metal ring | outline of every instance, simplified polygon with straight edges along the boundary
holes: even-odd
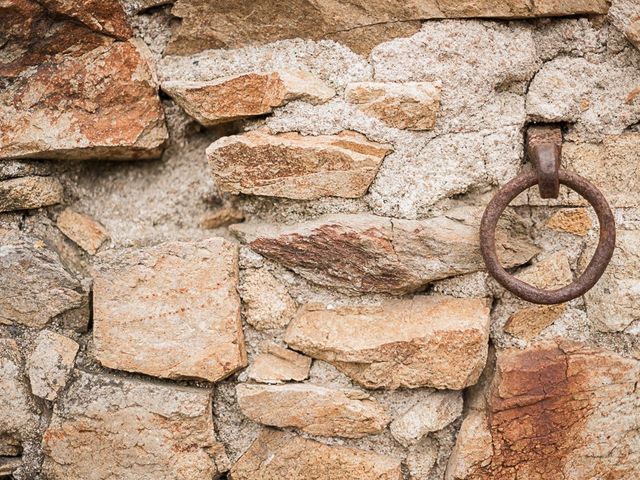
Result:
[[[582,295],[594,286],[604,272],[613,254],[615,246],[615,220],[607,201],[598,189],[584,178],[561,169],[558,174],[560,183],[569,187],[585,198],[593,207],[598,217],[600,229],[599,242],[592,259],[581,276],[570,285],[554,290],[543,290],[519,280],[507,272],[501,265],[497,257],[495,245],[495,234],[498,221],[503,211],[516,196],[539,182],[535,172],[527,172],[508,182],[495,196],[488,205],[483,215],[480,227],[480,244],[481,252],[489,272],[501,285],[519,297],[530,302],[540,304],[554,304],[566,302]]]

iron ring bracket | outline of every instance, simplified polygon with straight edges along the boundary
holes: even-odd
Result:
[[[505,288],[524,300],[538,304],[556,304],[566,302],[582,295],[594,286],[605,271],[614,251],[615,245],[615,220],[607,201],[599,190],[585,178],[559,168],[559,158],[557,158],[555,171],[544,170],[540,168],[520,175],[506,184],[489,203],[482,217],[480,228],[480,249],[489,273]],[[556,198],[560,183],[574,190],[588,201],[594,209],[598,218],[600,230],[599,243],[591,260],[581,276],[569,285],[555,290],[546,290],[535,287],[514,277],[503,268],[496,254],[495,239],[496,229],[499,218],[511,201],[518,195],[538,183],[543,198]],[[553,154],[550,145],[538,146],[529,143],[528,153],[535,152],[531,158],[536,168],[541,162],[537,161],[542,158],[548,167],[553,159]],[[556,196],[544,197],[554,192]],[[553,147],[558,154],[560,149]]]

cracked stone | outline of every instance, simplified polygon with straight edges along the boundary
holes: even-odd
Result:
[[[264,115],[272,112],[274,108],[279,107],[293,100],[301,100],[314,104],[326,102],[335,95],[334,91],[324,83],[307,72],[282,70],[278,72],[252,72],[234,76],[221,78],[204,82],[198,82],[179,80],[162,81],[162,90],[168,94],[191,116],[203,125],[210,126],[254,116]]]
[[[350,293],[383,293],[402,294],[415,291],[436,280],[485,269],[485,265],[480,253],[477,234],[481,211],[473,206],[450,211],[445,215],[422,220],[399,220],[364,214],[334,214],[294,225],[262,224],[243,223],[229,228],[246,242],[253,250],[270,259],[278,262],[316,284],[332,287]],[[505,213],[498,230],[496,244],[499,257],[506,268],[525,263],[539,251],[526,235],[524,226],[513,214]]]
[[[42,328],[55,317],[83,310],[87,302],[87,295],[78,279],[67,271],[58,254],[45,246],[44,242],[34,237],[5,238],[0,246],[0,324],[18,324],[34,328]]]
[[[63,20],[52,23],[50,16],[45,14],[42,18],[30,18],[31,23],[25,23],[21,38],[2,51],[7,55],[0,55],[0,76],[7,77],[7,85],[0,93],[0,159],[20,158],[73,159],[124,159],[157,158],[167,137],[163,111],[157,92],[157,80],[149,62],[150,52],[140,40],[120,41],[97,33],[77,23]],[[108,29],[109,22],[117,20],[109,14],[110,3],[99,2],[107,22],[101,22],[88,8],[69,13],[69,8],[80,7],[79,2],[72,0],[47,0],[50,4],[79,20],[95,23],[94,27]],[[32,12],[36,17],[43,12]]]
[[[262,0],[248,4],[234,0],[223,5],[199,0],[178,0],[170,13],[180,19],[180,26],[174,34],[167,50],[170,54],[187,54],[214,48],[235,48],[243,46],[268,43],[289,38],[331,39],[345,44],[355,51],[366,56],[373,46],[399,36],[410,36],[420,28],[420,20],[454,17],[511,17],[520,18],[582,14],[607,14],[608,4],[605,0],[575,0],[563,2],[531,2],[524,0],[511,0],[507,2],[482,1],[460,2],[456,0],[432,0],[420,2],[389,3],[381,1],[358,1],[346,4],[336,3],[315,3],[308,0],[298,0],[285,4],[271,0]]]
[[[313,435],[357,438],[380,433],[385,429],[390,420],[385,409],[377,402],[360,390],[350,389],[337,389],[308,384],[262,385],[241,384],[236,387],[237,401],[242,413],[257,423],[283,428],[292,427]]]
[[[395,128],[413,130],[431,130],[435,125],[440,104],[440,90],[439,85],[428,82],[413,82],[403,83],[381,82],[359,82],[349,84],[345,91],[345,97],[348,102],[355,104],[364,112],[377,118]]]
[[[262,352],[256,356],[248,369],[247,374],[249,379],[257,382],[271,384],[280,384],[289,381],[302,381],[308,378],[312,360],[310,358],[290,350],[278,346],[272,343],[269,343],[263,347]]]
[[[28,374],[32,393],[37,396],[49,400],[55,400],[59,392],[66,384],[68,376],[73,367],[75,358],[80,346],[73,340],[50,330],[43,330],[36,339],[36,345],[28,360]]]
[[[24,176],[26,177],[13,178],[6,180],[0,181],[0,212],[31,209],[54,205],[63,202],[63,187],[59,180],[53,177],[39,176]]]
[[[378,306],[327,307],[311,304],[303,307],[287,329],[285,340],[289,346],[315,358],[329,362],[365,388],[384,388],[388,389],[428,387],[443,389],[462,389],[476,383],[486,362],[489,336],[489,307],[486,299],[476,298],[461,299],[442,296],[417,296],[411,299],[386,300]]]
[[[288,433],[270,429],[263,432],[231,469],[231,479],[236,480],[280,480],[284,479],[291,480],[403,480],[400,459],[363,450],[343,446],[329,445],[295,436]]]
[[[58,217],[57,224],[58,228],[71,240],[87,252],[92,255],[96,253],[100,247],[109,237],[107,230],[91,216],[77,212],[67,207]]]
[[[23,360],[16,342],[12,339],[0,338],[0,456],[16,456],[21,454],[24,440],[32,434],[38,422],[34,404],[30,395],[28,385],[21,371]]]
[[[210,480],[218,477],[228,469],[228,462],[223,445],[215,437],[213,421],[211,394],[209,390],[155,384],[81,372],[76,372],[76,378],[54,409],[53,416],[43,438],[44,462],[42,469],[47,478],[54,480],[105,480],[116,478],[127,480],[150,478],[161,480]]]
[[[442,429],[453,422],[462,414],[463,402],[461,391],[440,391],[433,393],[419,402],[390,424],[390,430],[393,437],[405,447],[418,443],[425,435]]]
[[[240,315],[240,300],[237,292],[238,266],[237,245],[216,237],[198,242],[170,242],[147,248],[123,250],[101,254],[94,273],[93,307],[94,311],[94,337],[96,359],[106,367],[171,379],[194,378],[215,382],[223,379],[246,365],[247,361]]]
[[[264,331],[286,327],[295,314],[296,304],[288,292],[286,286],[265,269],[246,269],[241,272],[239,290],[243,306],[244,318],[248,324],[258,330]]]
[[[349,198],[358,198],[365,194],[386,154],[390,151],[390,146],[368,141],[363,135],[347,131],[331,136],[303,136],[294,132],[276,135],[260,131],[252,131],[240,135],[223,137],[207,147],[207,155],[218,188],[223,192],[236,194],[240,193],[308,200],[329,196]]]
[[[536,344],[524,350],[510,349],[498,351],[495,372],[471,400],[472,408],[465,418],[447,469],[446,479],[545,478],[565,478],[575,480],[590,480],[604,474],[612,478],[634,478],[640,474],[640,445],[637,441],[637,426],[640,419],[640,395],[636,388],[640,372],[640,363],[610,351],[564,340]]]

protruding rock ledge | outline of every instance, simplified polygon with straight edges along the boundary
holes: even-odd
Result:
[[[243,413],[254,421],[266,425],[280,427],[294,427],[311,434],[325,436],[337,436],[351,438],[359,438],[367,435],[382,433],[390,420],[384,408],[362,391],[351,389],[335,389],[309,384],[259,385],[241,384],[236,387],[238,405]]]
[[[26,177],[13,178],[6,180],[0,181],[0,212],[31,209],[43,207],[57,204],[63,202],[63,187],[59,180],[53,177],[39,176],[24,176]]]
[[[412,299],[387,301],[376,307],[363,306],[328,308],[317,305],[305,305],[288,327],[285,340],[290,346],[311,356],[331,363],[358,383],[368,388],[406,388],[433,387],[443,389],[462,389],[476,383],[486,362],[489,336],[489,308],[487,299],[461,299],[439,296],[417,296]]]
[[[400,459],[363,450],[339,446],[331,446],[318,442],[298,437],[276,430],[265,430],[231,469],[231,479],[236,480],[316,480],[320,479],[343,480],[399,480],[403,478]]]
[[[204,126],[210,126],[254,116],[271,113],[273,109],[294,100],[303,100],[313,104],[317,104],[325,102],[335,95],[334,91],[320,80],[305,71],[281,71],[277,72],[254,72],[203,82],[172,80],[162,82],[162,90],[168,94],[191,116]]]
[[[317,284],[339,289],[349,293],[360,292],[403,294],[418,290],[432,281],[486,269],[479,250],[478,226],[482,213],[481,208],[467,207],[424,220],[400,220],[364,214],[340,214],[323,216],[316,220],[290,225],[247,223],[230,227],[232,231],[249,244],[252,249],[270,259],[278,262]],[[529,238],[522,222],[513,214],[505,213],[498,229],[496,239],[498,255],[506,268],[523,264],[532,258],[538,251]]]
[[[338,135],[324,136],[303,136],[294,132],[276,135],[260,131],[252,131],[241,135],[224,137],[207,147],[207,154],[217,186],[221,191],[234,194],[241,193],[309,200],[327,196],[357,198],[364,195],[372,182],[386,154],[390,152],[390,146],[368,141],[363,135],[346,131]]]
[[[161,480],[188,480],[217,478],[229,467],[223,444],[217,441],[214,431],[211,396],[208,390],[155,384],[81,372],[76,372],[77,378],[64,394],[54,410],[51,422],[43,437],[44,464],[43,472],[50,480],[75,480],[119,478],[151,478]]]
[[[237,292],[238,264],[237,246],[221,238],[214,238],[198,242],[171,242],[152,247],[104,253],[94,273],[94,337],[96,358],[101,364],[110,368],[143,373],[164,378],[193,378],[215,381],[221,380],[246,365],[247,361],[240,315],[240,300]]]

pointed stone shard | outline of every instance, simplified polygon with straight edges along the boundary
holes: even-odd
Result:
[[[94,255],[100,247],[109,237],[107,230],[91,216],[77,212],[67,207],[58,217],[57,222],[58,228],[70,239],[88,253]]]
[[[231,469],[231,479],[236,480],[347,480],[403,480],[400,459],[363,450],[340,446],[331,446],[318,442],[294,436],[284,432],[269,429],[263,432]]]
[[[50,480],[105,480],[113,478],[132,479],[152,478],[159,480],[202,480],[216,478],[229,468],[224,446],[215,437],[212,409],[211,395],[208,390],[156,384],[101,375],[77,372],[77,377],[62,397],[54,410],[52,420],[43,437],[44,464],[43,472]]]
[[[334,96],[336,92],[306,71],[284,71],[274,72],[252,72],[205,82],[197,82],[177,80],[162,81],[162,90],[168,94],[191,116],[204,126],[210,126],[254,116],[264,115],[272,112],[276,108],[294,100],[302,100],[314,104],[324,103]]]
[[[360,110],[381,120],[395,128],[411,130],[429,130],[434,128],[440,106],[440,88],[431,82],[412,82],[404,83],[382,82],[360,82],[347,85],[345,92],[345,100],[357,105]]]
[[[43,207],[61,203],[63,200],[63,187],[59,180],[53,177],[39,176],[24,176],[26,177],[13,178],[6,180],[0,181],[0,212],[31,209]]]
[[[65,336],[49,330],[42,330],[36,340],[36,346],[28,361],[28,372],[32,393],[37,396],[49,400],[55,400],[59,392],[65,385],[69,374],[73,366],[79,346],[75,341]]]
[[[486,269],[479,250],[478,227],[483,211],[475,207],[465,207],[440,216],[422,220],[400,220],[364,214],[339,214],[323,216],[318,219],[293,225],[265,224],[250,224],[235,225],[230,228],[255,251],[291,269],[314,283],[350,293],[380,293],[403,294],[418,290],[432,281]],[[526,262],[539,251],[532,243],[522,222],[514,215],[507,212],[500,223],[496,239],[498,255],[506,269]]]
[[[240,135],[223,137],[207,147],[207,156],[218,187],[223,192],[236,194],[241,193],[306,200],[329,196],[349,198],[357,198],[364,195],[372,182],[385,156],[390,150],[390,146],[368,141],[363,135],[345,131],[338,135],[322,136],[303,136],[295,132],[275,135],[260,131],[252,131]]]
[[[237,292],[238,264],[237,245],[220,238],[214,238],[198,242],[170,242],[151,247],[104,253],[94,273],[94,337],[96,358],[103,365],[110,368],[143,373],[164,378],[195,378],[215,382],[224,378],[245,366],[247,362],[240,313],[240,300]]]
[[[440,296],[417,296],[412,299],[389,300],[376,307],[364,306],[329,308],[317,305],[305,305],[288,327],[285,340],[291,347],[313,357],[329,362],[360,384],[368,388],[406,388],[433,387],[441,389],[462,389],[476,383],[486,362],[489,336],[489,308],[487,300],[478,298],[462,299]]]
[[[634,478],[640,476],[640,447],[636,435],[640,414],[640,395],[637,384],[640,373],[640,362],[620,356],[614,352],[560,339],[554,342],[538,343],[524,350],[510,349],[498,351],[494,373],[488,377],[485,385],[470,398],[471,411],[464,421],[453,453],[449,461],[446,478],[450,480],[467,479],[479,480],[512,477],[516,464],[519,478],[569,478],[577,480],[590,480],[605,472],[613,478]]]
[[[238,405],[244,414],[255,422],[270,426],[298,428],[307,433],[324,436],[337,436],[349,438],[360,438],[368,435],[382,433],[390,420],[384,408],[362,391],[353,389],[336,389],[307,384],[261,385],[240,384],[236,388]]]

